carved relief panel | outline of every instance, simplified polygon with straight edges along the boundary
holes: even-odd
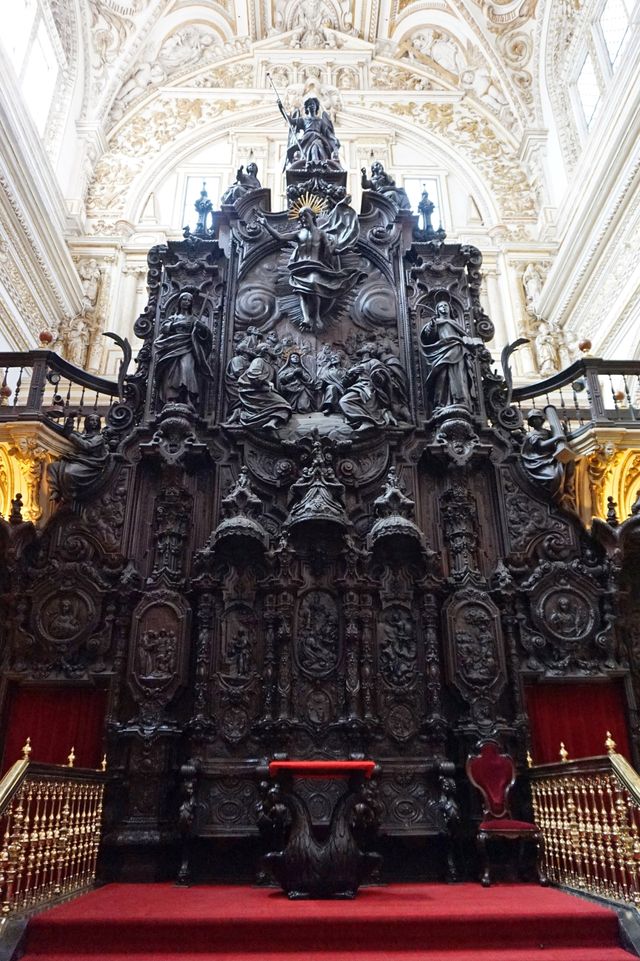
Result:
[[[464,588],[452,596],[445,605],[445,612],[447,636],[446,657],[448,677],[469,703],[479,696],[497,699],[506,682],[506,668],[499,610],[485,592],[470,588]]]
[[[140,707],[141,715],[150,721],[158,720],[164,708],[169,704],[186,680],[190,616],[190,608],[182,596],[171,591],[159,590],[146,595],[134,609],[128,667],[129,688]]]

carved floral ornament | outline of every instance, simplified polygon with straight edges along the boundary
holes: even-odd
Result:
[[[171,164],[171,154],[185,154],[185,138],[179,135],[189,133],[200,149],[204,142],[229,126],[229,115],[233,115],[233,123],[245,123],[248,115],[254,120],[257,110],[264,108],[263,100],[226,99],[218,101],[162,95],[123,123],[111,141],[109,150],[98,162],[87,199],[87,212],[102,232],[130,215],[128,208],[132,195],[131,189],[137,177],[144,172],[146,183],[150,180],[149,155],[156,156],[156,170],[167,169]],[[536,192],[517,157],[516,150],[493,123],[467,103],[430,103],[413,100],[397,102],[376,101],[368,104],[369,111],[379,112],[382,121],[392,118],[395,127],[406,124],[413,131],[421,129],[458,148],[466,157],[471,167],[479,171],[491,188],[504,220],[536,220]]]

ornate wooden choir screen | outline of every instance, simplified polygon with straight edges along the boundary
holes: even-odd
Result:
[[[124,362],[118,383],[100,381],[94,416],[87,418],[86,374],[65,368],[71,387],[47,397],[59,362],[47,353],[33,356],[27,416],[46,423],[65,453],[49,467],[48,486],[57,508],[41,528],[21,519],[19,503],[2,530],[1,576],[8,632],[3,649],[3,672],[15,683],[101,684],[108,689],[106,736],[114,786],[106,844],[128,877],[156,875],[178,837],[178,823],[215,844],[255,840],[259,764],[277,754],[308,758],[370,757],[380,762],[381,829],[390,847],[445,834],[467,796],[457,799],[455,774],[478,738],[493,735],[522,763],[529,739],[524,684],[533,679],[625,678],[632,709],[639,651],[633,623],[634,592],[619,590],[632,579],[640,512],[619,525],[584,530],[575,512],[574,457],[563,430],[561,405],[528,414],[528,429],[513,397],[507,350],[499,374],[486,347],[494,328],[480,305],[481,255],[471,246],[446,243],[424,204],[418,220],[391,176],[379,165],[367,176],[361,212],[352,209],[331,120],[312,98],[290,122],[286,211],[271,213],[269,195],[250,168],[225,194],[219,211],[202,194],[197,229],[148,252],[148,303],[135,325],[140,344],[134,372]],[[26,359],[3,356],[6,388],[0,421],[20,416]],[[315,822],[326,822],[335,801],[333,784],[309,781],[304,799]],[[444,869],[444,854],[411,845],[423,874]],[[628,380],[627,420],[615,409],[617,425],[635,424],[635,386]],[[637,727],[633,709],[629,732],[635,750]],[[580,400],[580,418],[589,419],[588,402]],[[182,768],[182,796],[174,787]]]

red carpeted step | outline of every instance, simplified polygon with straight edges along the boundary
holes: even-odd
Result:
[[[268,953],[261,952],[245,954],[216,954],[206,953],[154,954],[152,960],[148,952],[135,953],[99,954],[100,961],[169,961],[631,961],[635,956],[619,948],[582,948],[547,949],[531,948],[515,951],[508,949],[441,952],[443,950],[394,953],[375,951],[360,952],[356,947],[347,953],[287,952]],[[53,954],[46,952],[22,956],[22,961],[96,961],[96,954],[81,955],[62,953]]]
[[[618,949],[618,923],[614,912],[568,894],[534,885],[503,885],[484,890],[477,883],[451,886],[406,884],[364,889],[354,901],[290,901],[277,891],[220,884],[183,889],[170,885],[110,885],[37,916],[28,927],[27,955],[76,961],[86,957],[101,961],[112,955],[123,957],[139,954],[139,961],[161,961],[172,956],[192,957],[242,960],[244,956],[287,958],[331,955],[331,961],[357,953],[358,961],[388,957],[398,961],[420,951],[430,961],[444,952],[454,961],[468,951],[471,957],[485,951],[487,961],[525,960],[535,950],[547,961],[551,961],[550,952],[571,949],[565,961],[588,961],[585,950],[599,950],[598,961],[615,961],[629,956]]]

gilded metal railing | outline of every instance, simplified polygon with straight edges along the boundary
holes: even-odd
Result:
[[[95,880],[100,839],[104,790],[106,781],[105,761],[100,771],[73,768],[74,753],[72,748],[67,767],[29,762],[30,745],[28,741],[23,750],[23,759],[15,763],[0,782],[0,827],[2,834],[0,853],[0,909],[3,916],[31,911],[91,887]]]
[[[551,882],[606,898],[640,905],[640,777],[627,761],[615,751],[615,744],[607,733],[607,755],[570,761],[563,750],[561,762],[531,767],[530,772],[534,818],[543,835],[546,875]]]

